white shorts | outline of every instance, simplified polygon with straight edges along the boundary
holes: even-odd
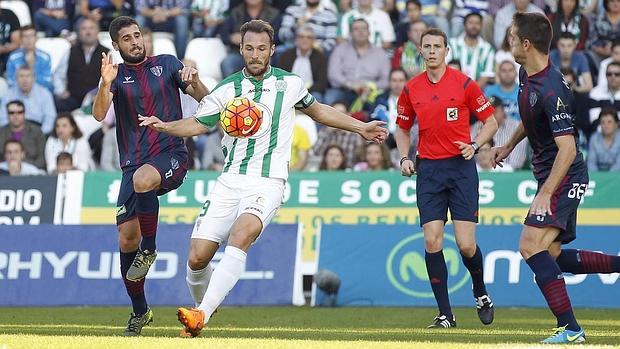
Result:
[[[220,245],[228,240],[230,229],[237,218],[244,213],[251,213],[260,219],[262,223],[262,231],[267,226],[281,205],[284,195],[285,181],[281,179],[248,176],[244,175],[225,173],[219,176],[214,187],[208,194],[204,205],[195,223],[191,237],[193,239],[204,239],[216,242]]]

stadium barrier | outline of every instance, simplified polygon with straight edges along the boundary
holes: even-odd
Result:
[[[436,306],[428,279],[425,263],[423,234],[420,228],[407,225],[323,225],[320,230],[318,268],[332,271],[342,280],[335,304],[342,306]],[[476,233],[478,243],[484,255],[484,280],[496,307],[517,306],[542,307],[547,305],[534,280],[533,274],[518,252],[518,244],[521,227],[516,225],[499,227],[479,226]],[[572,304],[578,307],[593,307],[620,308],[620,299],[617,295],[620,274],[564,275]],[[444,241],[444,251],[449,277],[448,284],[451,304],[455,306],[474,306],[470,276],[463,264],[453,236],[452,227],[448,226]],[[585,249],[620,255],[620,227],[590,226],[579,226],[576,241],[564,247]],[[313,288],[312,305],[324,305],[328,298],[322,291]]]
[[[128,305],[129,301],[120,274],[116,226],[110,225],[44,225],[35,226],[19,225],[0,231],[0,306],[118,305]],[[300,249],[301,243],[300,224],[271,224],[263,233],[248,256],[246,270],[238,283],[223,302],[228,305],[276,305],[305,304],[303,299]],[[189,305],[193,303],[186,285],[186,260],[192,226],[181,224],[177,225],[161,225],[157,235],[158,255],[156,263],[151,267],[146,284],[147,299],[151,305]],[[213,265],[217,269],[217,262],[223,257],[223,248],[216,253]]]

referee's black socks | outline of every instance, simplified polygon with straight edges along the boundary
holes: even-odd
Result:
[[[465,266],[470,272],[473,284],[473,289],[474,297],[478,298],[479,297],[487,294],[486,288],[484,283],[483,268],[483,259],[481,251],[478,245],[476,245],[476,251],[472,257],[467,257],[461,253],[462,260]]]

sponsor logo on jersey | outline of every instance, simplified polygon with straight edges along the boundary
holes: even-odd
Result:
[[[262,92],[270,92],[270,89],[266,88],[262,88]],[[249,93],[255,93],[256,91],[256,89],[252,89],[247,92]]]
[[[566,105],[559,96],[558,98],[557,96],[556,107],[556,111],[560,111],[560,107],[563,111],[564,110],[566,109]]]
[[[485,104],[485,97],[482,95],[478,97],[476,101],[477,101],[478,104],[482,106],[483,105]]]
[[[405,115],[401,114],[399,114],[398,117],[398,119],[402,119],[404,121],[408,121],[409,119],[409,117]]]
[[[488,108],[491,104],[490,100],[489,102],[488,100],[487,102],[483,104],[483,105],[476,109],[476,112],[480,113],[481,112]]]
[[[552,122],[555,122],[563,120],[572,120],[572,115],[567,113],[559,113],[552,116]]]
[[[454,107],[455,108],[447,108],[446,111],[446,115],[447,121],[457,121],[458,119],[458,108]]]
[[[150,68],[151,73],[157,77],[159,77],[161,76],[163,71],[163,67],[158,65]]]
[[[127,76],[123,78],[125,79],[123,82],[123,84],[133,83],[135,82],[131,76]]]

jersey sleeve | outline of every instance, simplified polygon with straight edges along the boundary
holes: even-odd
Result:
[[[297,86],[297,90],[295,98],[296,103],[295,106],[296,109],[304,109],[309,107],[316,101],[314,96],[308,91],[302,79],[296,76],[295,80]]]
[[[402,129],[406,130],[410,130],[413,125],[416,116],[409,97],[409,89],[407,84],[400,95],[398,99],[397,106],[397,111],[398,115],[397,117],[396,124]]]
[[[567,86],[562,83],[557,85],[549,92],[547,97],[545,98],[543,108],[552,132],[553,137],[557,137],[570,134],[574,135],[576,131],[574,127],[574,112],[573,108],[574,104],[573,96]]]
[[[220,111],[223,109],[226,98],[227,88],[224,86],[217,88],[201,100],[197,109],[193,117],[200,123],[210,128],[216,126],[219,120]]]
[[[482,92],[476,82],[468,78],[468,79],[465,83],[465,101],[471,113],[479,120],[484,122],[487,118],[493,115],[494,109],[491,105],[490,101],[486,97]]]
[[[172,72],[171,71],[172,77],[172,79],[179,89],[185,93],[186,89],[189,85],[187,82],[183,82],[179,73],[179,71],[183,69],[184,68],[184,64],[175,57],[170,55],[169,59]]]

